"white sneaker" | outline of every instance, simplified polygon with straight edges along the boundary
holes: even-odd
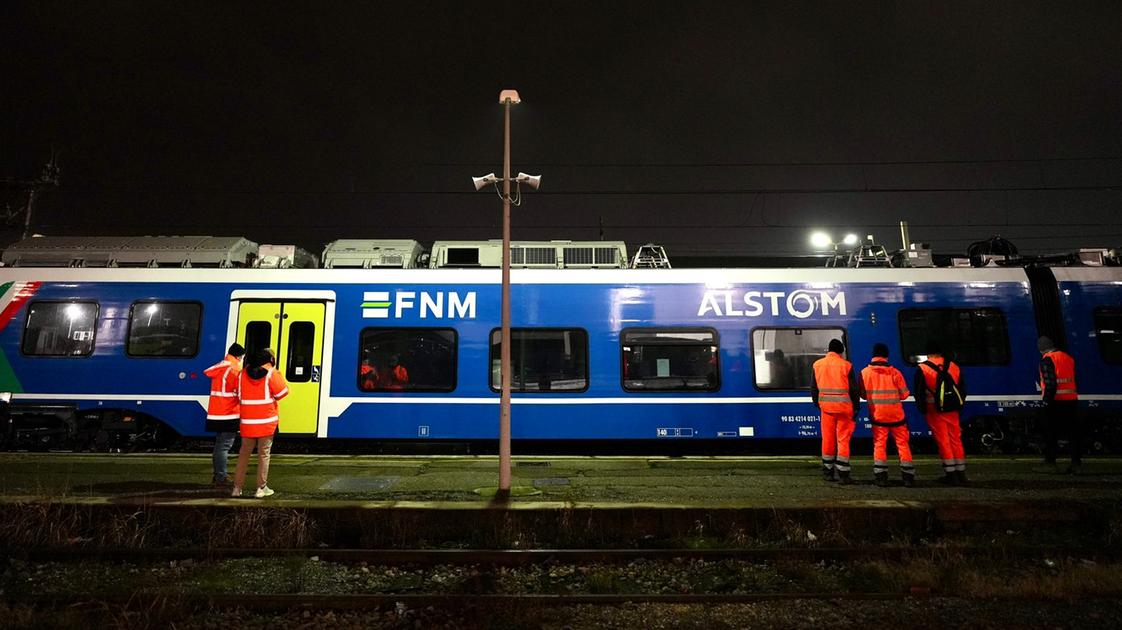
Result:
[[[255,495],[256,498],[262,498],[270,496],[274,494],[273,490],[267,486],[264,486],[257,489]]]
[[[231,493],[231,497],[241,497],[242,495],[242,490],[239,488],[234,488]]]

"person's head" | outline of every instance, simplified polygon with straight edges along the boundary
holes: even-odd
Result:
[[[228,354],[238,359],[242,358],[245,354],[245,348],[237,342],[231,344],[228,350]]]
[[[889,350],[886,344],[882,343],[875,343],[873,347],[872,353],[873,359],[887,359],[889,355]]]
[[[1037,343],[1038,350],[1041,354],[1045,354],[1056,349],[1053,341],[1047,336],[1039,336]]]
[[[929,340],[926,345],[926,355],[930,357],[933,356],[942,356],[944,353],[943,345],[937,340]]]
[[[828,351],[835,353],[840,354],[844,353],[845,349],[843,342],[839,339],[834,338],[830,341],[828,345]]]
[[[251,367],[256,367],[275,366],[276,361],[275,352],[270,348],[263,348],[254,352],[250,360]]]
[[[399,355],[395,354],[392,354],[389,359],[389,365],[392,367],[396,367],[399,363]]]

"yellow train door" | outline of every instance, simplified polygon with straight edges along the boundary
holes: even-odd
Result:
[[[257,350],[266,347],[272,348],[277,354],[277,368],[288,382],[290,394],[279,403],[279,433],[316,435],[318,426],[324,336],[325,304],[321,302],[241,302],[238,313],[237,339],[246,349],[248,358]]]

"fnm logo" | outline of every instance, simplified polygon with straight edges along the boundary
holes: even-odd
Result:
[[[845,292],[800,289],[789,293],[778,291],[747,291],[740,294],[733,291],[708,291],[704,294],[696,316],[700,317],[710,314],[719,317],[757,317],[768,311],[773,316],[779,316],[782,311],[789,315],[799,319],[807,318],[817,313],[826,316],[831,314],[846,315]]]
[[[474,319],[476,315],[476,291],[468,292],[462,296],[457,292],[373,291],[363,293],[362,317],[376,319],[399,318],[416,310],[420,319],[434,318],[449,319]]]

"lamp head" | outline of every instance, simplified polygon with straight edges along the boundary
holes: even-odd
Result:
[[[476,191],[480,190],[487,185],[497,183],[498,179],[493,172],[489,174],[481,177],[473,177],[472,179]]]
[[[512,105],[516,105],[520,103],[520,98],[518,92],[512,89],[501,90],[499,98],[499,103],[504,104],[509,101]]]
[[[818,231],[811,234],[810,239],[811,245],[817,249],[827,249],[833,244],[832,238],[826,233],[822,231]]]
[[[843,239],[843,243],[848,246],[853,246],[857,244],[859,239],[857,235],[852,233],[848,233]]]
[[[541,175],[532,176],[522,172],[519,172],[515,179],[516,183],[525,184],[536,191],[540,187]]]

